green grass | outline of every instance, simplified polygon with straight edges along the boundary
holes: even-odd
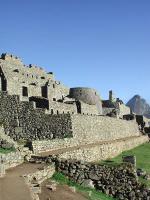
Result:
[[[115,199],[104,194],[95,190],[96,189],[87,188],[75,183],[71,181],[66,177],[63,174],[59,173],[55,173],[52,178],[52,179],[56,181],[60,184],[62,184],[75,187],[77,191],[78,191],[85,194],[86,195],[87,195],[89,200],[115,200]],[[91,192],[91,196],[90,197],[88,196],[89,192]]]
[[[127,151],[126,151],[122,153],[118,156],[112,159],[100,162],[103,164],[112,165],[117,165],[121,163],[122,163],[122,156],[129,155],[134,155],[136,156],[137,164],[137,168],[140,168],[147,172],[149,175],[150,173],[150,143],[147,143],[143,144],[131,150]],[[146,185],[150,186],[150,181],[148,181],[140,177],[139,181],[140,180],[143,183],[148,184]]]
[[[15,148],[6,149],[0,148],[0,153],[5,154],[12,152],[15,152]]]

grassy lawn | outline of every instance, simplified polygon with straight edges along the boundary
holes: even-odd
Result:
[[[5,154],[12,152],[16,151],[15,150],[15,148],[6,149],[0,148],[0,153]]]
[[[122,161],[122,156],[129,155],[134,155],[136,156],[137,164],[137,168],[141,168],[142,169],[148,173],[150,174],[150,143],[147,143],[143,144],[131,150],[127,151],[126,151],[122,153],[118,156],[114,158],[109,160],[103,161],[101,163],[109,165],[116,165],[121,163]],[[140,181],[148,185],[149,187],[150,185],[150,181],[148,181],[142,178],[140,178]]]
[[[66,177],[63,174],[59,173],[55,173],[52,178],[52,179],[56,181],[60,184],[64,184],[69,186],[73,186],[77,189],[76,190],[87,195],[88,197],[89,192],[91,192],[91,196],[87,199],[92,200],[115,200],[115,199],[108,196],[102,193],[97,191],[94,189],[82,187],[82,186],[75,183],[71,181]]]

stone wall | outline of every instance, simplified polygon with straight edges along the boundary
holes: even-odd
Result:
[[[79,184],[84,187],[93,188],[106,194],[118,199],[133,200],[148,200],[150,196],[150,189],[144,184],[139,181],[138,177],[139,175],[138,170],[136,170],[134,164],[129,163],[125,163],[115,166],[108,165],[98,164],[99,160],[101,160],[101,155],[102,151],[106,151],[106,155],[108,148],[104,148],[109,144],[104,144],[103,148],[96,146],[101,149],[101,151],[97,151],[93,148],[86,150],[86,148],[82,149],[78,149],[73,155],[71,151],[67,153],[68,157],[64,157],[64,152],[60,155],[36,156],[31,156],[29,162],[36,163],[55,163],[56,171],[65,175],[72,181]],[[130,139],[122,141],[124,143],[121,149],[126,150],[142,143],[143,142],[147,141],[145,136],[141,136],[140,139],[134,137],[134,140],[130,138]],[[119,144],[114,144],[113,150],[116,148],[116,153],[121,153],[117,150],[120,150]],[[97,161],[97,163],[90,163],[85,161]],[[89,155],[92,159],[86,159]],[[84,156],[86,153],[86,157]],[[83,153],[80,152],[83,151]]]
[[[116,113],[119,113],[119,110],[114,108],[103,107],[102,109],[102,113],[105,117],[108,113],[109,115],[114,109],[118,112]]]
[[[79,146],[79,148],[72,151],[71,150],[66,152],[59,155],[60,158],[67,159],[75,159],[79,160],[80,159],[90,162],[104,160],[115,157],[124,151],[131,149],[142,144],[149,141],[147,136],[138,136],[140,137],[135,137],[122,140],[120,140],[112,142],[106,142],[102,144],[98,145],[93,145],[80,148]]]
[[[90,105],[83,102],[81,102],[81,114],[90,115],[96,115],[101,114],[103,113],[99,112],[99,110],[97,106],[98,105]]]
[[[11,136],[6,135],[4,129],[4,127],[2,126],[0,126],[0,142],[1,144],[1,141],[5,141],[4,145],[2,145],[0,144],[0,148],[1,146],[2,148],[7,147],[8,149],[8,147],[11,148],[12,147],[17,148],[18,146],[18,144],[11,138],[9,137]],[[5,145],[6,143],[6,146]]]
[[[32,102],[20,102],[19,97],[15,95],[9,95],[2,93],[1,92],[0,101],[0,109],[1,113],[0,118],[0,122],[4,125],[5,131],[5,133],[15,140],[28,139],[32,140],[41,139],[51,139],[58,138],[71,137],[72,135],[72,131],[70,114],[60,114],[56,115],[46,114],[44,109],[35,109]]]
[[[25,103],[21,103],[21,107],[19,109],[19,119],[20,127],[22,127],[22,134],[19,139],[22,138],[26,139],[35,140],[40,139],[38,140],[45,139],[53,139],[57,138],[72,137],[72,131],[70,114],[56,114],[58,115],[45,114],[45,111],[42,109],[34,109],[27,107],[30,105],[26,102],[27,103],[23,102]]]
[[[31,152],[27,149],[29,148],[21,148],[23,149],[13,152],[12,152],[5,154],[0,153],[0,177],[5,175],[5,170],[10,169],[8,168],[16,167],[18,165],[22,164],[24,161],[24,159],[26,155],[29,156],[31,155]]]
[[[61,83],[56,81],[55,84],[54,96],[56,99],[57,100],[62,99],[69,94],[69,88],[63,85],[64,84],[59,84]]]
[[[34,180],[35,181],[36,181],[37,184],[40,184],[45,180],[51,177],[52,177],[52,176],[55,172],[55,167],[54,165],[50,165],[48,166],[44,166],[42,169],[30,174],[24,174],[25,182],[28,184],[32,184]]]
[[[150,190],[147,186],[142,184],[138,179],[137,174],[135,168],[131,165],[127,164],[116,166],[118,167],[112,166],[102,165],[89,163],[81,161],[73,160],[58,160],[56,163],[57,169],[56,167],[57,171],[58,171],[62,173],[66,176],[72,181],[81,185],[85,187],[95,188],[97,190],[107,194],[116,199],[125,200],[148,200],[150,197]]]
[[[50,103],[49,106],[49,111],[47,111],[47,113],[51,113],[54,112],[52,113],[57,114],[57,112],[61,114],[65,113],[76,114],[77,114],[77,108],[75,102],[74,104],[70,104],[64,103],[54,101]]]
[[[145,123],[145,127],[150,127],[150,119],[147,118],[143,116],[143,119]]]
[[[103,116],[96,116],[78,115],[71,115],[72,126],[73,136],[75,140],[81,141],[81,143],[84,141],[89,143],[99,141],[106,141],[124,138],[127,137],[135,136],[139,136],[140,133],[139,132],[137,123],[134,121],[127,121],[119,119]]]
[[[34,148],[34,151],[37,152],[55,150],[63,148],[67,148],[81,145],[92,144],[100,142],[106,142],[113,141],[117,139],[122,139],[135,136],[139,136],[140,134],[138,127],[135,121],[129,121],[113,118],[101,116],[76,115],[71,115],[71,124],[72,128],[73,138],[56,139],[49,141],[44,140],[42,141],[35,141],[32,143]]]
[[[119,111],[119,117],[123,117],[123,115],[126,115],[131,114],[130,108],[127,106],[123,104],[121,104],[120,106],[119,104],[119,109],[120,113]]]
[[[23,175],[24,178],[27,185],[29,186],[31,194],[33,200],[39,200],[39,195],[41,192],[41,183],[48,179],[52,177],[55,172],[55,167],[54,165],[51,165],[43,167],[43,169],[40,169],[34,173],[30,174],[27,174]]]
[[[20,102],[19,97],[15,95],[8,95],[1,92],[0,110],[1,110],[0,121],[4,124],[5,132],[11,137],[15,140],[26,139],[34,140],[41,139],[39,140],[69,137],[73,135],[74,139],[81,143],[84,141],[88,142],[111,140],[132,136],[139,135],[138,127],[135,121],[127,121],[101,116],[92,116],[76,114],[56,114],[58,115],[45,114],[45,110],[43,109],[34,108],[33,102]],[[53,105],[57,106],[58,112],[63,112],[63,109],[67,112],[66,108],[58,105],[62,103],[55,102]],[[70,110],[70,105],[65,104]],[[72,113],[76,112],[75,111],[75,104],[74,108]]]
[[[10,136],[12,136],[15,132],[15,127],[19,126],[18,115],[18,109],[19,101],[19,97],[14,95],[10,96],[6,95],[8,94],[0,93],[0,120],[1,124],[3,124],[5,130],[5,134],[6,133]]]
[[[79,145],[79,141],[78,141],[73,138],[63,138],[65,139],[61,139],[45,140],[37,141],[37,140],[32,142],[33,149],[35,154],[38,153],[43,152],[54,151],[52,150],[66,149],[72,147],[77,146]]]

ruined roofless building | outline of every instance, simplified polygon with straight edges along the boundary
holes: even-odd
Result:
[[[77,159],[82,157],[88,160],[105,159],[116,153],[121,153],[124,148],[130,148],[142,143],[147,140],[146,137],[140,136],[139,128],[135,120],[126,121],[120,118],[122,117],[116,118],[105,116],[112,108],[108,106],[102,108],[102,102],[98,94],[94,89],[82,87],[74,88],[67,88],[58,81],[55,80],[53,73],[47,73],[42,69],[33,65],[25,66],[20,59],[14,56],[3,53],[0,59],[0,121],[3,131],[0,132],[0,139],[9,141],[12,140],[19,143],[23,141],[27,144],[32,144],[32,148],[34,152],[53,150],[64,148],[86,146],[84,149],[77,148],[77,150],[64,155],[72,156]],[[125,104],[120,104],[120,112],[122,116],[128,111],[124,105]],[[102,114],[102,110],[107,112]],[[88,144],[94,144],[89,147]],[[114,143],[115,139],[118,141]],[[104,143],[99,146],[102,142]]]
[[[88,88],[72,88],[70,89],[61,84],[59,81],[56,81],[52,72],[47,73],[40,67],[33,65],[26,66],[22,63],[21,59],[15,56],[6,53],[1,55],[0,62],[0,91],[7,91],[7,95],[18,95],[21,101],[33,102],[35,108],[41,108],[46,109],[48,113],[54,114],[63,113],[72,113],[87,114],[102,115],[102,105],[101,100],[98,94],[94,89]]]

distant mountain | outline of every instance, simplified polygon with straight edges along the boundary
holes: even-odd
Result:
[[[143,115],[148,118],[150,118],[150,105],[145,101],[147,100],[143,99],[140,95],[135,95],[134,97],[130,99],[126,105],[130,107],[132,111],[138,115]]]

